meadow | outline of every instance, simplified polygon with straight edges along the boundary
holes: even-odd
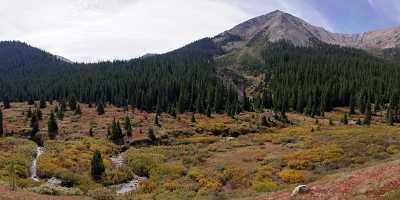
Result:
[[[57,103],[53,102],[42,109],[43,118],[40,122],[40,133],[43,137],[45,150],[38,160],[38,175],[41,181],[37,182],[30,179],[29,170],[37,145],[29,139],[30,122],[26,115],[29,109],[34,110],[32,106],[25,103],[13,103],[11,108],[3,111],[5,128],[9,134],[5,137],[0,138],[0,185],[7,187],[10,179],[9,163],[16,162],[17,187],[23,190],[44,194],[89,196],[94,199],[205,199],[240,199],[293,188],[299,184],[307,184],[320,180],[329,175],[395,159],[399,156],[400,146],[400,131],[397,125],[391,126],[381,120],[383,113],[375,113],[372,125],[341,124],[341,119],[347,108],[339,108],[319,118],[312,118],[294,113],[288,113],[289,123],[283,123],[274,118],[271,111],[248,112],[239,114],[233,118],[220,114],[213,114],[211,118],[203,115],[196,114],[193,121],[191,113],[182,113],[174,117],[167,114],[160,114],[159,124],[155,123],[155,114],[145,112],[132,108],[127,111],[108,105],[104,115],[98,115],[95,108],[81,103],[82,114],[66,111],[63,120],[58,120],[59,134],[53,141],[47,137],[47,118]],[[122,124],[125,116],[129,116],[133,126],[133,133],[132,137],[124,136],[124,145],[116,145],[107,139],[107,129],[114,119]],[[121,195],[115,195],[109,186],[130,181],[135,175],[146,177],[145,181],[141,182],[137,191]],[[93,180],[90,174],[92,154],[100,150],[106,170],[100,181]],[[43,186],[52,177],[62,180],[62,190],[51,190]],[[125,165],[121,167],[114,167],[110,158],[121,152]],[[364,115],[354,115],[349,118],[355,121]],[[155,138],[151,138],[149,133],[150,129],[154,132]],[[387,195],[395,195],[395,192],[387,191]],[[262,120],[265,115],[267,123]],[[89,133],[92,128],[93,135]]]

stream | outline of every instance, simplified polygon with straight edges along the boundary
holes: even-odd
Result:
[[[111,188],[115,189],[117,194],[122,194],[134,191],[138,188],[138,186],[142,181],[146,180],[146,177],[142,177],[138,176],[135,175],[132,180],[128,182],[120,184],[112,185]],[[39,182],[40,180],[37,175],[37,161],[44,151],[44,147],[37,147],[36,152],[36,156],[33,158],[30,169],[31,179],[35,181]],[[122,153],[119,154],[111,157],[111,160],[114,166],[120,168],[124,166],[125,164],[122,155]]]
[[[43,153],[44,149],[44,147],[42,147],[38,146],[36,151],[36,155],[33,159],[32,162],[30,169],[31,179],[33,179],[33,180],[38,182],[40,181],[38,177],[37,176],[37,160],[42,153]]]
[[[113,185],[110,187],[115,189],[117,194],[123,194],[134,191],[137,189],[139,184],[147,178],[143,177],[140,177],[135,175],[131,181],[125,183],[114,185]],[[122,153],[119,154],[111,157],[111,162],[112,160],[113,165],[119,168],[124,166],[125,164],[122,155]]]

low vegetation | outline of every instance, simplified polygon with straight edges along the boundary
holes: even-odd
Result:
[[[84,195],[98,199],[232,199],[252,196],[285,189],[297,184],[306,184],[332,173],[395,157],[400,153],[400,136],[398,128],[375,120],[369,125],[344,124],[340,121],[346,110],[338,109],[326,114],[325,118],[312,118],[292,113],[287,116],[291,123],[286,124],[274,118],[271,112],[252,112],[239,114],[233,118],[227,115],[215,114],[211,117],[196,114],[194,123],[192,113],[179,114],[175,117],[165,114],[159,114],[157,125],[153,114],[131,109],[125,115],[124,110],[106,105],[104,115],[98,116],[96,108],[80,103],[81,114],[77,116],[73,111],[65,110],[63,119],[58,119],[59,134],[53,139],[46,136],[46,125],[42,121],[48,121],[49,115],[56,105],[50,105],[40,110],[43,114],[38,133],[44,135],[44,152],[39,158],[37,164],[39,176],[42,182],[35,182],[29,179],[29,168],[37,146],[24,134],[24,130],[29,130],[29,124],[23,114],[18,114],[29,108],[27,104],[17,103],[5,111],[5,127],[17,130],[13,136],[0,138],[0,163],[1,181],[9,182],[7,161],[16,160],[17,187],[26,188],[40,194],[63,195]],[[117,196],[109,186],[130,181],[135,175],[147,177],[145,181],[141,182],[137,191]],[[108,130],[115,120],[116,131],[123,136],[121,143],[117,144],[109,137]],[[111,156],[122,152],[125,165],[117,167],[112,164]],[[62,180],[61,186],[47,187],[45,180],[53,177]],[[359,115],[348,115],[348,121],[356,119]],[[125,126],[128,114],[131,127]]]

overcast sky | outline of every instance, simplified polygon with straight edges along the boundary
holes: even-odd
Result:
[[[351,33],[386,27],[400,26],[400,0],[256,0],[0,0],[0,40],[19,40],[74,61],[87,62],[106,60],[135,58],[146,53],[163,53],[177,48],[195,40],[212,36],[231,28],[239,23],[256,16],[278,9],[285,11],[302,18],[312,24],[321,26],[331,31]]]

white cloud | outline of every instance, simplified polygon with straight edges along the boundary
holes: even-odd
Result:
[[[398,0],[368,0],[369,3],[371,7],[389,17],[399,23],[400,23],[400,1]]]
[[[314,24],[330,28],[329,24],[318,11],[299,0],[251,0],[247,1],[237,0],[39,0],[0,0],[0,40],[20,40],[75,61],[93,61],[115,59],[127,59],[137,57],[146,53],[161,53],[175,49],[197,39],[209,36],[213,36],[243,21],[260,14],[264,14],[277,9],[283,10],[305,19]]]

